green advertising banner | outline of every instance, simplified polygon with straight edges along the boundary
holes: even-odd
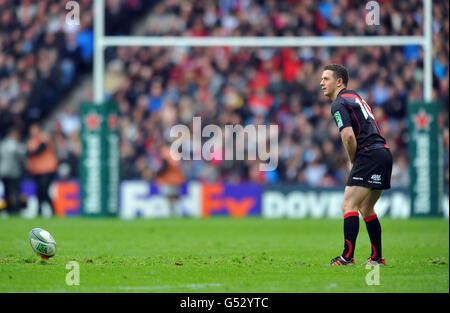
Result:
[[[82,154],[80,160],[80,171],[81,211],[83,216],[98,216],[117,215],[118,211],[119,162],[119,134],[118,123],[119,119],[117,106],[114,102],[110,102],[100,105],[86,102],[81,104],[81,117],[82,125],[81,132]]]
[[[411,216],[436,216],[441,214],[442,210],[442,198],[444,191],[444,150],[442,123],[443,121],[443,105],[438,102],[427,103],[419,102],[414,102],[409,104],[408,108],[409,128],[409,142],[408,146],[409,154],[409,162],[411,206]]]

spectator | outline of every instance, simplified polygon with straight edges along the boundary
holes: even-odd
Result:
[[[171,155],[169,146],[164,143],[162,143],[157,151],[160,151],[162,159],[162,164],[157,174],[156,181],[162,194],[167,197],[169,203],[172,216],[177,217],[182,216],[181,206],[179,200],[181,192],[181,186],[185,181],[185,177],[180,168],[180,162],[173,159]]]
[[[15,128],[10,128],[7,137],[0,141],[0,178],[3,183],[4,189],[4,198],[6,202],[6,212],[9,214],[17,214],[21,207],[22,200],[21,196],[20,183],[23,173],[23,166],[25,159],[25,148],[20,139],[21,134],[19,130]]]
[[[42,208],[44,203],[48,203],[54,215],[54,209],[49,193],[49,187],[55,176],[58,166],[58,160],[56,154],[55,154],[53,145],[49,137],[41,131],[41,128],[36,124],[30,125],[30,137],[27,144],[27,167],[28,171],[37,185],[38,209],[38,214],[42,214]]]

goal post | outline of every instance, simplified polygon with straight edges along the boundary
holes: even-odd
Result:
[[[433,79],[432,70],[432,0],[423,0],[424,14],[424,23],[423,36],[360,36],[322,37],[185,37],[129,36],[105,36],[105,0],[94,0],[94,45],[93,92],[94,96],[92,105],[99,106],[104,105],[105,49],[109,47],[127,46],[190,47],[215,47],[219,46],[250,47],[363,47],[386,46],[404,46],[413,45],[422,47],[424,53],[423,98],[422,106],[432,106],[432,83]],[[411,209],[414,213],[414,203],[411,203]],[[431,162],[439,163],[434,158]],[[438,157],[444,157],[437,154],[432,154]]]
[[[320,37],[169,37],[147,36],[105,36],[104,0],[94,0],[95,17],[94,22],[95,47],[94,52],[94,102],[99,103],[103,103],[104,52],[105,48],[117,46],[160,46],[173,47],[177,46],[192,47],[231,46],[246,47],[338,47],[401,46],[414,45],[421,46],[424,51],[424,75],[423,84],[424,98],[425,102],[432,102],[432,0],[424,0],[424,36],[372,36]]]

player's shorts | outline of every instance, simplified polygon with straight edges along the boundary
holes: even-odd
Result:
[[[380,149],[359,151],[357,154],[346,185],[349,186],[361,186],[373,189],[390,189],[391,181],[392,166],[393,162],[392,155],[389,149],[382,148]]]

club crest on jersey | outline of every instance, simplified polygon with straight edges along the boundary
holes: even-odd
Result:
[[[342,119],[339,111],[338,111],[334,113],[334,117],[337,125],[339,129],[340,128],[344,125],[343,124]]]

